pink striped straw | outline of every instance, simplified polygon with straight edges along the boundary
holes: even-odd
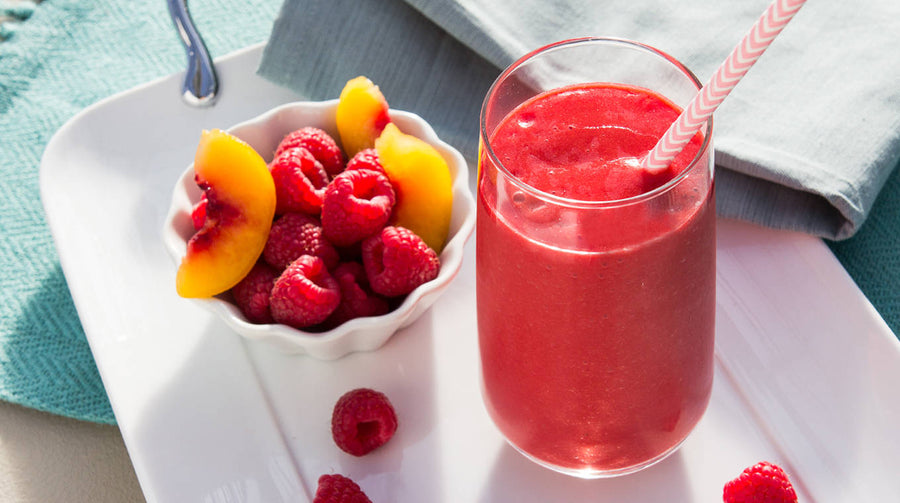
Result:
[[[650,153],[642,161],[641,168],[656,174],[666,169],[671,161],[679,153],[759,58],[777,36],[804,4],[807,0],[775,0],[766,10],[718,69],[712,78],[708,81],[661,138]]]

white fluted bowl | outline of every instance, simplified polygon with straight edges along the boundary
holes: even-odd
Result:
[[[206,299],[191,299],[208,308],[238,333],[249,340],[269,344],[286,353],[303,354],[326,360],[336,359],[353,352],[374,350],[380,347],[398,330],[412,323],[434,303],[447,288],[461,267],[464,247],[474,228],[476,205],[468,187],[468,169],[465,159],[457,150],[440,140],[427,122],[417,115],[407,112],[391,110],[390,117],[403,132],[419,137],[437,149],[447,162],[452,176],[453,205],[448,240],[440,255],[441,268],[438,277],[422,285],[406,296],[403,302],[386,315],[353,319],[331,330],[322,332],[306,332],[281,324],[256,324],[248,322],[238,307],[230,302],[225,295]],[[229,132],[247,142],[269,162],[280,140],[290,132],[305,126],[319,127],[336,138],[335,113],[337,99],[319,102],[299,102],[282,105],[261,115],[230,128]],[[186,251],[186,243],[194,233],[191,217],[192,208],[200,199],[201,191],[194,181],[193,165],[189,165],[176,184],[163,231],[164,242],[175,263],[179,264]]]

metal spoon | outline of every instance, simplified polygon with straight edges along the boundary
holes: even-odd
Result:
[[[187,0],[167,0],[170,15],[181,38],[188,58],[188,64],[182,90],[182,97],[189,105],[203,107],[212,105],[216,101],[218,90],[218,81],[214,66],[203,40],[196,29],[187,8]]]

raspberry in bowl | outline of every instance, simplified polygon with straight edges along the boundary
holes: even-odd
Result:
[[[468,166],[460,153],[439,139],[431,127],[417,115],[392,109],[382,121],[391,124],[391,132],[379,137],[379,145],[359,145],[359,134],[352,138],[355,152],[342,152],[343,172],[322,132],[341,146],[339,100],[288,103],[224,131],[204,132],[198,157],[205,142],[226,142],[229,159],[250,147],[263,160],[247,161],[257,171],[247,180],[218,181],[215,173],[204,173],[199,156],[183,173],[175,187],[163,231],[164,243],[179,269],[176,280],[178,293],[204,305],[244,338],[269,344],[284,352],[329,360],[359,351],[378,349],[398,330],[412,323],[440,297],[460,269],[465,245],[474,228],[474,202],[468,184]],[[428,182],[436,176],[410,176],[403,153],[410,142],[420,142],[447,167],[446,196],[429,197]],[[432,207],[416,212],[417,197],[432,202],[443,198],[448,202],[444,214]],[[241,203],[254,205],[247,218],[234,209]],[[235,249],[243,250],[240,261],[229,254]],[[387,169],[381,167],[377,152],[387,160]],[[271,175],[267,183],[260,162]]]

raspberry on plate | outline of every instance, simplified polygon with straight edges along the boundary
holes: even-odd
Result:
[[[338,307],[326,321],[327,327],[335,327],[349,320],[361,317],[382,315],[389,311],[389,302],[371,290],[363,265],[357,262],[345,262],[340,264],[333,270],[332,275],[339,283],[341,294],[341,301]]]
[[[404,227],[387,226],[379,233],[366,239],[362,245],[362,259],[372,290],[387,297],[394,297],[408,294],[420,285],[437,277],[440,269],[440,262],[436,253],[417,235]]]
[[[796,503],[798,499],[786,473],[778,466],[770,462],[762,461],[751,467],[747,468],[736,478],[730,481],[724,486],[723,499],[724,503]]]
[[[321,323],[336,309],[340,301],[340,291],[337,281],[330,275],[321,258],[309,255],[303,255],[287,266],[275,282],[270,299],[270,311],[275,321],[300,329]]]
[[[319,220],[312,216],[301,213],[287,213],[276,220],[272,225],[268,239],[263,252],[263,258],[270,265],[281,271],[289,264],[302,255],[312,255],[320,257],[325,263],[326,268],[330,270],[337,266],[340,259],[338,252],[332,244],[325,239]]]
[[[349,160],[344,170],[367,169],[379,172],[385,174],[385,171],[376,150],[373,148],[369,148],[360,151]]]
[[[276,157],[283,151],[291,148],[302,147],[309,151],[316,160],[320,162],[329,176],[334,176],[344,170],[344,159],[343,154],[336,142],[328,133],[321,129],[313,127],[305,127],[290,133],[282,139],[276,151]]]
[[[292,148],[280,152],[273,160],[269,166],[275,186],[276,196],[276,214],[282,214],[292,212],[300,212],[316,215],[320,213],[325,190],[329,182],[328,176],[322,164],[318,162],[308,150],[301,148]]]
[[[387,176],[370,170],[345,171],[334,178],[326,189],[323,201],[321,219],[325,237],[336,246],[348,246],[378,232],[388,222],[395,200],[395,195]]]
[[[327,474],[319,477],[317,489],[312,503],[371,503],[371,501],[357,484],[351,479],[339,474]]]
[[[332,435],[337,446],[344,451],[355,456],[362,456],[383,445],[393,436],[397,428],[397,418],[393,407],[386,395],[380,392],[367,388],[357,388],[346,393],[340,397],[334,408],[332,418]]]
[[[232,288],[231,292],[236,304],[249,322],[260,324],[272,323],[274,321],[270,312],[269,305],[270,294],[275,282],[279,275],[277,271],[264,262],[259,261],[243,279]]]

